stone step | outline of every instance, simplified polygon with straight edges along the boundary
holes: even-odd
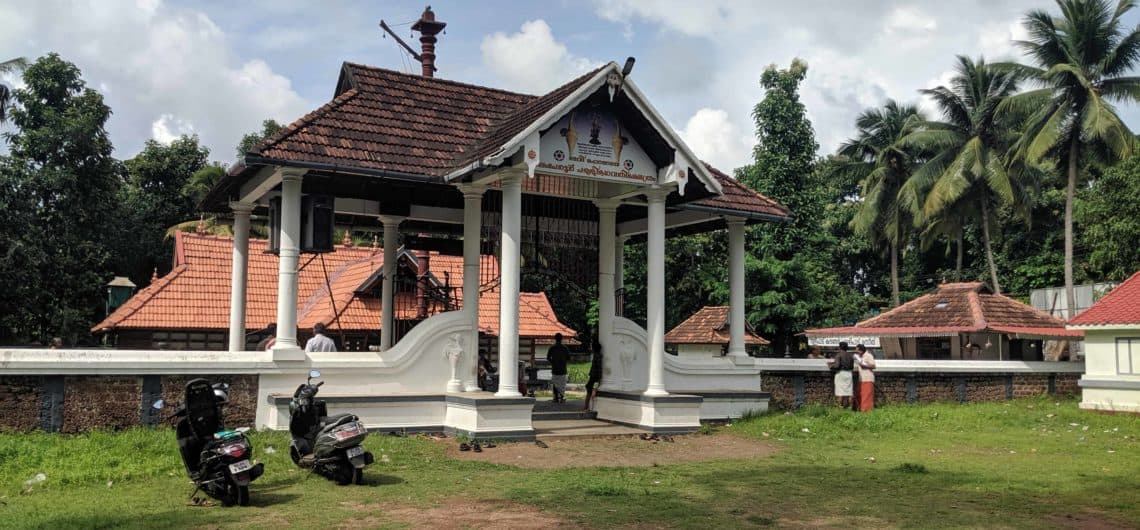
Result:
[[[632,437],[644,433],[645,431],[635,428],[594,419],[585,420],[551,420],[533,421],[536,439],[564,438],[573,437],[593,438]]]
[[[583,420],[593,420],[597,418],[597,413],[594,411],[586,411],[578,410],[574,411],[568,410],[537,410],[532,413],[532,421],[560,421]]]

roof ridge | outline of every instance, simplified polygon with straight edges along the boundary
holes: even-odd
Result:
[[[505,94],[510,95],[532,98],[538,97],[537,95],[511,91],[509,90],[453,80],[444,78],[431,77],[403,72],[397,70],[348,61],[344,61],[344,65],[371,70],[384,72],[404,77],[412,78],[429,82],[440,83],[458,86],[488,90]]]
[[[934,295],[936,293],[932,292],[920,296],[888,310],[887,311],[851,326],[860,328],[869,326],[891,314],[901,310],[911,305],[915,305],[922,300],[927,297]]]
[[[969,291],[967,294],[967,298],[969,302],[972,315],[973,315],[975,324],[979,330],[988,328],[988,324],[982,306],[981,307],[980,295],[978,291]]]
[[[358,89],[354,87],[333,98],[333,99],[291,123],[276,133],[256,144],[249,152],[254,153],[261,153],[266,149],[283,141],[300,130],[328,112],[346,103],[360,93]]]

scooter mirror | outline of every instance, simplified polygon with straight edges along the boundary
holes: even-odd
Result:
[[[164,400],[160,399],[156,401],[152,404],[152,408],[159,410],[163,409],[165,405]]]
[[[321,372],[318,370],[311,370],[309,373],[309,378],[317,378],[321,376]]]

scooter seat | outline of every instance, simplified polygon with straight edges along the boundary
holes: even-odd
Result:
[[[318,429],[322,431],[349,422],[357,420],[357,416],[350,413],[343,413],[345,414],[340,414],[328,416],[322,416],[320,419]]]

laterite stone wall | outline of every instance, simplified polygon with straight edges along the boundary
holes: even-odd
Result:
[[[877,404],[951,401],[968,402],[1000,401],[1013,398],[1055,394],[1065,396],[1077,395],[1080,391],[1077,382],[1081,375],[1077,373],[1035,374],[980,374],[880,372],[876,374],[875,400]],[[832,372],[807,372],[779,371],[762,373],[762,390],[770,393],[771,408],[790,409],[806,404],[836,404]]]
[[[204,376],[164,375],[130,376],[0,376],[0,427],[0,431],[14,431],[23,432],[35,430],[70,433],[82,432],[94,429],[121,429],[139,425],[158,425],[183,401],[184,385],[190,380]],[[255,421],[258,375],[219,375],[203,377],[212,382],[226,382],[231,385],[230,402],[226,409],[227,427],[253,426]],[[151,406],[161,397],[168,405],[164,411],[156,411]]]

